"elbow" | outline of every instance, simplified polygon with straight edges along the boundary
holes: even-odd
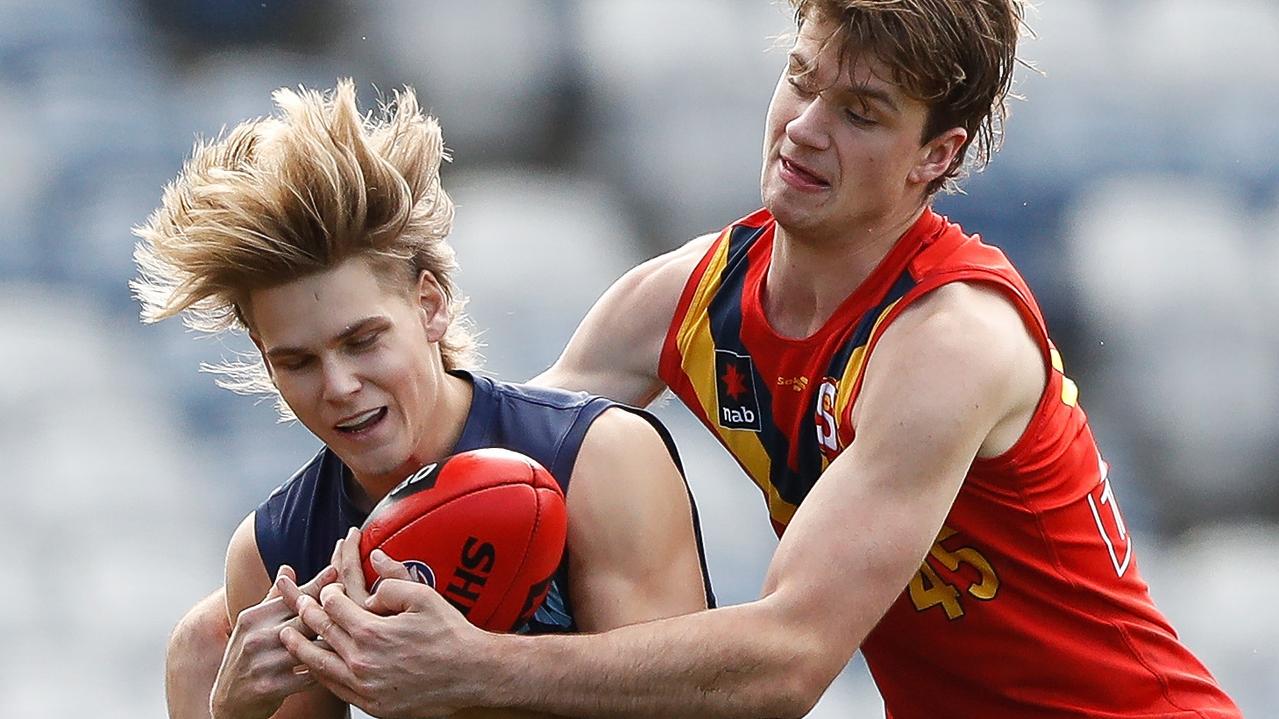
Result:
[[[768,610],[772,617],[764,617],[758,622],[759,634],[766,648],[761,657],[760,668],[768,667],[756,675],[758,692],[753,695],[761,700],[750,715],[789,719],[807,716],[856,651],[859,643],[845,631],[847,627],[814,620],[812,613],[783,603],[779,594],[761,600],[759,607]]]
[[[816,666],[816,662],[801,662],[799,666],[794,667],[776,686],[776,692],[765,715],[779,719],[798,719],[806,716],[811,712],[838,672],[832,673]]]
[[[231,630],[222,593],[218,592],[201,601],[182,618],[170,636],[166,651],[166,663],[171,670],[210,662],[214,656],[219,664]]]
[[[792,632],[784,643],[774,644],[774,650],[783,649],[772,654],[767,663],[773,669],[758,676],[757,691],[758,704],[750,709],[749,716],[766,716],[781,719],[796,719],[807,716],[847,663],[849,656],[839,648],[831,645],[829,637],[823,642],[810,634]]]

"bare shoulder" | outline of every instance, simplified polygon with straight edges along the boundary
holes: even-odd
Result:
[[[658,467],[675,469],[674,462],[664,440],[651,422],[634,412],[618,407],[614,407],[604,412],[594,421],[584,437],[579,455],[579,466],[589,470],[596,467],[610,469],[611,475],[636,469]],[[575,469],[574,482],[579,473]]]
[[[633,275],[635,283],[640,286],[658,284],[662,285],[677,284],[681,289],[694,268],[718,237],[717,233],[710,233],[692,239],[681,246],[638,265],[624,279]]]
[[[988,361],[1009,361],[1026,358],[1027,350],[1032,355],[1039,354],[1022,316],[1009,297],[999,290],[985,284],[956,282],[944,285],[930,292],[906,309],[898,319],[885,330],[881,345],[914,352],[923,351],[931,354],[944,353],[955,358]]]
[[[225,571],[226,597],[228,615],[232,623],[241,611],[259,603],[268,593],[271,583],[257,546],[255,527],[255,513],[250,513],[240,524],[233,534],[228,546]]]
[[[613,408],[600,415],[586,433],[568,490],[570,580],[575,598],[575,619],[585,631],[600,631],[628,624],[704,609],[707,601],[689,494],[677,465],[657,429],[647,419],[623,408]]]
[[[645,405],[656,397],[662,386],[657,374],[661,348],[684,286],[693,270],[715,239],[716,235],[707,235],[695,239],[676,249],[640,264],[618,279],[590,309],[562,354],[552,367],[534,379],[533,383],[595,393],[635,405]]]
[[[607,300],[612,300],[619,314],[647,316],[659,321],[664,335],[666,323],[673,314],[682,290],[694,269],[716,238],[716,234],[708,234],[694,239],[675,249],[644,262],[624,274],[602,298],[597,308]]]
[[[666,511],[673,506],[687,504],[686,491],[682,476],[662,436],[650,421],[627,409],[616,407],[603,412],[591,426],[583,440],[570,483],[568,496],[571,522],[575,511],[581,517],[597,516],[606,520],[630,511],[635,516]]]
[[[911,406],[913,402],[935,403],[940,411],[953,413],[960,408],[972,408],[992,423],[979,451],[982,456],[992,456],[1009,447],[1025,429],[1048,380],[1044,358],[1020,311],[1003,291],[987,284],[956,282],[933,290],[907,309],[885,331],[868,364],[865,394],[883,393],[889,401],[884,405]]]

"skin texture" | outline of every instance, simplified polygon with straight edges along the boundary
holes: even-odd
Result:
[[[570,585],[579,630],[595,632],[705,609],[705,597],[685,491],[666,449],[646,421],[622,410],[610,410],[595,421],[583,442],[568,494]],[[412,581],[383,580],[369,598],[356,556],[350,551],[334,559],[343,581],[325,588],[318,601],[300,592],[288,577],[275,584],[289,603],[332,647],[328,649],[313,644],[297,626],[280,631],[281,642],[301,641],[306,650],[322,651],[335,673],[321,683],[336,696],[378,717],[421,716],[418,689],[428,687],[427,668],[418,661],[423,628],[411,602],[417,591]],[[354,531],[343,541],[347,547],[358,546],[358,532]],[[470,705],[449,706],[450,712]]]
[[[917,570],[948,512],[974,458],[1000,456],[1022,435],[1046,386],[1045,362],[1014,306],[1003,295],[975,284],[940,287],[907,309],[887,328],[869,362],[854,412],[858,440],[830,464],[791,521],[770,566],[759,601],[589,635],[542,637],[499,636],[475,629],[428,587],[385,581],[363,609],[345,601],[315,602],[281,582],[281,591],[308,626],[359,630],[360,609],[396,612],[412,636],[413,681],[392,706],[394,716],[443,713],[465,705],[520,707],[576,716],[798,717],[807,713]],[[763,304],[768,321],[782,334],[803,338],[822,326],[843,299],[860,284],[925,207],[928,184],[943,174],[967,135],[957,127],[921,141],[927,109],[886,80],[874,57],[841,66],[833,49],[819,50],[831,27],[817,20],[805,24],[768,110],[761,178],[763,199],[779,221]],[[703,238],[627,273],[591,310],[560,359],[539,381],[645,403],[661,390],[657,367],[661,344],[681,288],[711,239]],[[280,632],[287,649],[334,693],[354,690],[362,680],[356,655],[319,646],[293,627]]]
[[[415,468],[448,455],[460,434],[470,407],[470,383],[444,372],[437,345],[448,326],[447,301],[429,272],[411,288],[387,286],[362,259],[352,259],[329,271],[251,294],[253,338],[279,391],[301,422],[338,454],[354,475],[351,491],[366,511]],[[369,678],[361,693],[321,684],[285,650],[280,632],[291,627],[309,642],[317,636],[298,620],[296,599],[304,596],[316,605],[361,605],[368,598],[357,558],[358,534],[338,542],[330,569],[300,590],[291,569],[283,568],[273,584],[257,550],[252,513],[237,529],[228,548],[224,607],[212,595],[185,617],[171,645],[169,660],[172,717],[340,717],[352,702],[375,716],[397,715],[392,687],[403,686],[402,663],[382,661],[405,648],[389,640],[413,635],[396,630],[402,620],[362,610],[364,623],[391,629],[379,635],[353,627],[349,633],[328,625],[316,647],[365,651],[360,675]],[[634,413],[614,408],[599,415],[585,435],[567,492],[569,579],[578,627],[593,632],[707,608],[689,498],[681,475],[656,429]],[[377,567],[390,581],[409,578],[402,564],[385,558]],[[465,716],[508,716],[516,713],[483,709],[465,712]],[[291,589],[294,605],[279,599],[280,587]],[[342,429],[380,416],[357,433]],[[216,668],[206,658],[220,655],[224,661]]]

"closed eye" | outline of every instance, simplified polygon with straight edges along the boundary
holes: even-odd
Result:
[[[845,109],[845,115],[847,119],[855,125],[864,126],[869,126],[875,124],[875,121],[850,109]]]
[[[375,332],[352,339],[348,344],[349,347],[357,351],[367,350],[373,347],[376,343],[380,336],[380,332]]]
[[[300,357],[291,357],[281,360],[277,360],[272,363],[277,370],[282,370],[292,372],[296,372],[304,369],[311,364],[314,358],[307,356]]]
[[[809,98],[814,96],[817,94],[811,88],[804,84],[796,77],[793,76],[788,78],[788,82],[798,96],[805,98]]]

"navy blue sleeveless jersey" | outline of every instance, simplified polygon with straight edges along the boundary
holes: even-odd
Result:
[[[669,432],[649,413],[584,393],[500,382],[458,370],[455,374],[471,381],[473,389],[472,405],[464,428],[452,454],[487,447],[503,448],[527,454],[548,469],[567,495],[574,465],[583,439],[591,423],[604,411],[615,406],[643,417],[659,432],[680,472],[684,472]],[[269,576],[274,577],[283,563],[295,569],[299,583],[306,583],[328,565],[335,543],[353,526],[361,526],[367,515],[351,500],[346,483],[349,472],[339,458],[326,447],[269,496],[255,511],[256,544]],[[575,632],[571,599],[567,587],[567,551],[547,598],[524,631],[530,633]],[[693,505],[693,520],[708,606],[715,606],[705,563],[697,512]]]

